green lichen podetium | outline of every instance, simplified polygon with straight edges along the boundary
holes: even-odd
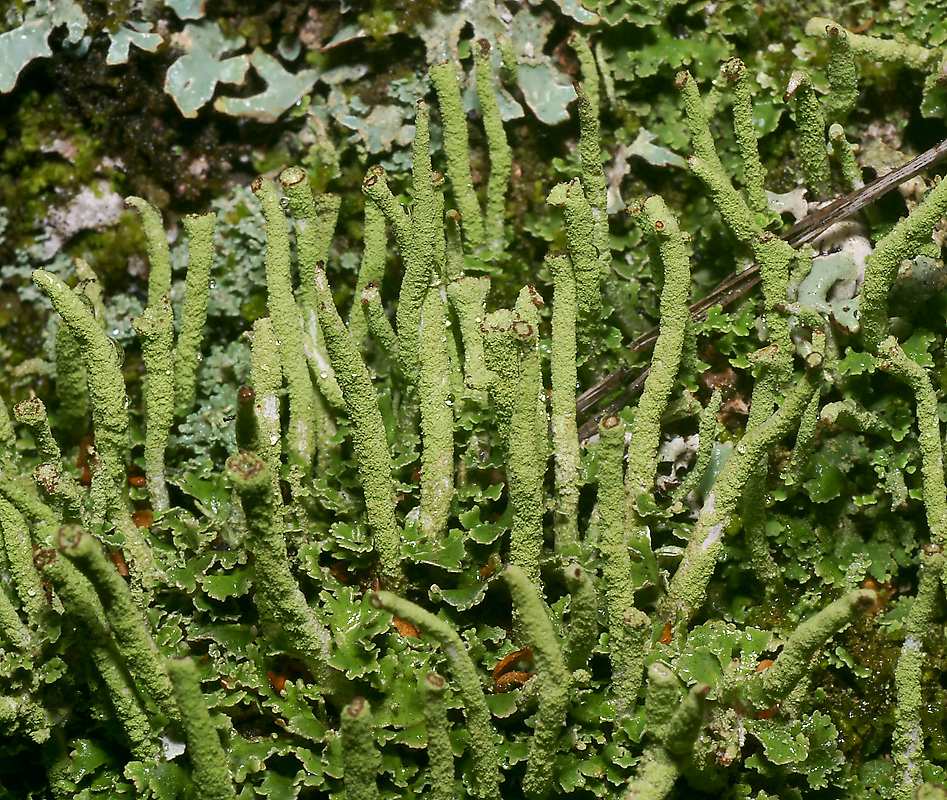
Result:
[[[766,711],[787,697],[811,668],[812,655],[833,635],[873,606],[877,598],[875,592],[868,590],[856,590],[835,601],[798,627],[789,638],[773,664],[766,669],[757,672],[745,684],[741,693],[741,698],[748,709],[757,712]]]
[[[840,166],[848,187],[852,190],[861,188],[864,184],[862,171],[855,157],[855,150],[848,141],[841,125],[834,123],[829,127],[828,136],[829,142],[836,159]]]
[[[57,325],[55,346],[56,360],[56,394],[60,401],[60,412],[64,417],[64,422],[74,430],[84,428],[87,424],[87,417],[89,409],[89,393],[87,373],[80,343],[67,324]],[[83,298],[83,302],[90,306],[96,319],[102,324],[104,320],[104,308],[98,279],[88,263],[84,259],[78,258],[74,261],[76,276],[79,281],[74,291]]]
[[[377,206],[391,226],[405,269],[402,283],[403,299],[396,312],[399,362],[402,376],[409,386],[416,386],[418,375],[420,354],[418,337],[420,326],[421,308],[431,280],[434,262],[436,219],[429,146],[423,146],[416,138],[414,149],[414,167],[415,206],[410,214],[397,202],[389,186],[385,170],[379,167],[370,169],[362,184],[362,190],[366,197]],[[419,102],[418,113],[420,140],[427,141],[427,106]]]
[[[543,510],[542,487],[546,455],[545,434],[545,415],[540,415],[538,405],[541,388],[537,348],[538,330],[515,310],[501,309],[487,315],[483,325],[485,362],[494,375],[491,385],[491,392],[497,417],[497,424],[504,447],[510,503],[514,512],[510,542],[510,561],[522,568],[534,585],[540,586],[539,560],[542,552],[543,535],[542,520]],[[538,434],[540,423],[543,427],[542,442]]]
[[[844,27],[829,19],[820,17],[813,17],[805,24],[806,35],[828,39],[838,35],[837,31],[843,32],[853,53],[879,61],[904,63],[915,69],[924,70],[931,68],[936,62],[938,57],[937,51],[895,39],[884,39],[867,35],[855,34],[845,31]]]
[[[597,88],[599,77],[594,61],[582,56],[583,49],[580,45],[579,50],[585,83],[574,83],[578,101],[577,105],[580,124],[580,156],[582,171],[581,182],[592,211],[594,243],[597,250],[601,272],[601,280],[608,280],[611,275],[611,252],[609,240],[609,226],[607,212],[607,187],[602,158],[598,97]]]
[[[474,190],[469,159],[469,138],[465,114],[462,104],[456,65],[451,62],[441,62],[430,67],[429,74],[437,93],[444,131],[444,148],[448,166],[447,172],[461,217],[461,221],[466,247],[476,249],[483,245],[485,238],[483,214]]]
[[[577,563],[573,563],[564,568],[563,573],[570,595],[570,619],[568,640],[566,644],[566,662],[569,669],[574,672],[586,668],[598,635],[598,605],[594,582],[588,572]]]
[[[271,474],[264,461],[252,453],[243,452],[234,455],[227,461],[227,475],[240,496],[250,533],[249,548],[254,558],[254,568],[257,578],[257,599],[262,615],[276,621],[305,660],[314,677],[324,685],[327,679],[330,634],[307,602],[289,568],[289,562],[283,530],[281,508],[277,505],[272,488]]]
[[[179,416],[188,413],[194,401],[196,377],[206,315],[214,253],[214,233],[216,225],[216,213],[199,215],[187,215],[181,220],[188,237],[188,258],[184,299],[180,314],[180,329],[173,352],[173,376],[170,380],[174,391],[173,405]],[[141,214],[150,263],[148,304],[146,309],[158,309],[170,299],[172,278],[169,247],[160,212],[141,197],[127,197],[126,204],[135,208]],[[148,358],[156,364],[158,345],[153,335],[149,335],[150,352]],[[172,344],[162,342],[159,346],[167,349],[167,356],[160,359],[162,374],[167,369],[163,361],[172,354]],[[151,393],[155,399],[162,394]],[[144,328],[150,330],[150,322]],[[77,263],[77,277],[80,270]]]
[[[560,183],[548,193],[546,200],[549,204],[563,209],[570,255],[574,268],[579,318],[582,323],[581,330],[585,331],[599,321],[602,305],[601,281],[602,277],[601,263],[595,233],[596,224],[593,209],[578,178],[566,183]]]
[[[172,682],[176,702],[180,711],[199,800],[232,800],[236,797],[225,753],[208,711],[205,698],[201,691],[197,668],[190,658],[172,659],[167,662],[167,670]]]
[[[98,541],[75,525],[64,525],[59,529],[58,550],[78,568],[94,587],[104,610],[104,615],[125,661],[134,677],[142,683],[163,713],[173,720],[181,719],[174,700],[171,684],[157,646],[152,637],[145,617],[134,601],[127,585],[117,572]]]
[[[767,541],[765,526],[766,520],[764,495],[767,481],[768,461],[764,457],[747,480],[741,502],[745,538],[752,568],[763,586],[776,588],[780,583],[779,571]],[[770,345],[749,355],[749,360],[759,368],[753,388],[746,428],[751,430],[763,424],[770,416],[777,398],[780,381],[780,355],[777,345]]]
[[[365,203],[363,235],[363,252],[356,286],[363,290],[370,285],[377,285],[384,277],[385,273],[387,250],[387,240],[384,214],[374,202]],[[353,304],[348,321],[348,326],[353,338],[361,348],[364,344],[365,336],[367,332],[364,319],[357,304]]]
[[[760,267],[765,305],[764,321],[770,338],[779,348],[781,381],[787,377],[793,348],[784,309],[789,278],[788,267],[798,255],[790,245],[778,237],[762,230],[761,220],[765,220],[765,197],[761,207],[758,194],[762,189],[762,178],[755,138],[747,112],[746,103],[745,67],[738,61],[730,60],[723,69],[724,74],[735,80],[734,124],[748,187],[749,205],[733,186],[719,159],[699,92],[691,75],[685,71],[678,74],[676,84],[682,92],[694,154],[687,159],[688,167],[706,184],[714,203],[727,225],[739,240],[749,244]]]
[[[263,317],[253,323],[250,382],[254,393],[255,441],[255,451],[268,465],[275,495],[278,490],[276,482],[279,476],[282,448],[280,411],[278,394],[282,386],[282,371],[276,337],[270,317]]]
[[[60,464],[62,457],[59,446],[54,437],[48,421],[45,404],[37,397],[32,397],[24,400],[14,406],[14,415],[18,423],[27,427],[32,434],[38,453],[45,463]]]
[[[674,574],[667,593],[659,604],[657,619],[660,624],[685,624],[699,609],[706,597],[707,586],[714,571],[723,546],[724,525],[739,503],[744,486],[755,469],[759,459],[774,444],[796,426],[821,380],[822,354],[815,350],[806,360],[806,371],[788,394],[774,415],[757,428],[747,431],[719,475],[712,491],[707,495],[682,560]]]
[[[375,389],[364,361],[337,311],[322,265],[317,265],[315,277],[320,319],[329,355],[335,366],[352,426],[353,443],[364,495],[367,515],[379,561],[379,570],[384,584],[398,590],[405,582],[400,552],[400,531],[396,517],[391,458],[387,445],[387,437]]]
[[[813,86],[811,76],[804,70],[796,70],[791,76],[784,97],[785,102],[792,99],[796,102],[795,116],[800,135],[799,149],[801,162],[810,196],[815,199],[822,197],[829,179],[829,166],[825,139],[826,122]]]
[[[411,247],[401,247],[405,269],[400,289],[396,318],[400,360],[403,375],[412,385],[416,385],[419,379],[422,317],[424,304],[432,283],[437,238],[442,238],[441,217],[437,212],[430,147],[429,114],[426,103],[420,99],[416,105],[416,131],[412,149],[412,180],[414,200],[410,213]]]
[[[35,557],[36,571],[51,583],[67,610],[67,617],[88,643],[90,659],[101,676],[111,703],[132,751],[139,758],[155,757],[157,749],[151,738],[152,732],[149,717],[127,668],[118,656],[102,607],[91,586],[67,560],[62,558],[55,550],[39,550]]]
[[[878,348],[888,333],[888,295],[902,261],[914,256],[931,241],[932,232],[947,210],[947,181],[941,180],[927,193],[921,203],[876,244],[867,260],[860,307],[861,329],[867,345],[873,349]]]
[[[894,375],[908,385],[915,397],[915,411],[919,433],[918,442],[921,452],[922,492],[931,539],[940,547],[947,546],[947,486],[945,480],[940,420],[937,410],[937,398],[927,372],[905,353],[894,337],[888,337],[879,345],[879,355],[885,359],[878,364],[880,368]]]
[[[917,594],[905,621],[905,636],[895,671],[895,684],[897,695],[893,755],[897,770],[897,800],[910,800],[919,782],[924,761],[924,738],[920,722],[920,712],[924,702],[922,680],[925,657],[923,649],[923,641],[933,621],[939,605],[939,596],[942,591],[943,570],[945,561],[942,546],[932,543],[923,548],[920,579]]]
[[[31,539],[30,530],[23,516],[13,504],[0,492],[0,542],[5,559],[5,566],[11,575],[16,593],[24,610],[30,619],[37,619],[47,604],[41,580],[33,564],[33,543]]]
[[[447,303],[440,286],[434,286],[427,293],[422,308],[420,338],[420,372],[418,380],[422,437],[423,441],[418,519],[421,535],[429,541],[440,541],[446,536],[451,504],[454,493],[454,447],[450,360],[447,346],[448,330]]]
[[[494,81],[491,65],[491,48],[488,40],[481,38],[476,42],[476,86],[482,114],[484,131],[487,138],[490,161],[490,171],[487,184],[487,200],[484,218],[484,231],[486,253],[494,255],[501,253],[505,244],[505,234],[506,198],[512,166],[512,154],[502,122],[495,94]]]
[[[686,477],[679,488],[677,498],[686,497],[699,483],[703,478],[710,464],[713,454],[713,447],[717,437],[718,423],[717,417],[721,408],[723,398],[720,389],[716,389],[700,415],[698,437],[699,435],[698,449],[694,468]]]
[[[679,680],[667,664],[656,662],[649,667],[646,700],[646,724],[651,740],[643,755],[641,767],[629,783],[621,800],[661,800],[671,792],[681,770],[680,760],[665,747],[665,741],[670,731],[681,696]]]
[[[379,796],[376,778],[379,768],[379,756],[373,740],[374,726],[370,705],[364,697],[356,697],[343,710],[341,716],[341,738],[343,750],[345,800],[377,800]]]
[[[447,284],[447,296],[458,322],[463,346],[463,358],[464,380],[466,387],[476,393],[484,392],[489,388],[490,376],[484,362],[483,339],[481,328],[486,313],[485,304],[491,288],[491,279],[486,276],[469,276],[459,275]]]
[[[570,699],[570,681],[561,647],[543,602],[534,585],[522,570],[514,565],[508,565],[503,574],[509,588],[527,639],[535,656],[539,672],[539,706],[523,786],[525,796],[534,800],[543,800],[550,791],[558,739],[565,721]]]
[[[760,158],[757,136],[753,126],[751,89],[746,67],[740,59],[735,58],[727,61],[721,69],[721,73],[732,82],[734,99],[733,104],[734,131],[737,141],[743,166],[744,181],[750,208],[757,214],[766,213],[767,207],[764,186],[764,172]]]
[[[830,90],[826,102],[826,117],[831,124],[844,121],[855,105],[857,98],[857,71],[848,32],[840,26],[830,25],[825,28],[825,35],[829,42],[829,54],[828,75]]]
[[[606,186],[620,182],[621,158],[604,170],[600,122],[618,119],[617,142],[671,109],[663,98],[633,96],[608,44],[636,25],[615,2],[597,2],[601,20],[570,40],[581,71],[576,103],[578,177],[535,169],[511,134],[540,142],[548,131],[501,122],[550,49],[528,40],[566,3],[521,9],[511,21],[471,5],[430,14],[431,25],[470,23],[484,40],[459,41],[458,56],[474,63],[485,137],[470,136],[456,63],[431,69],[441,112],[404,93],[427,89],[423,70],[390,80],[392,110],[416,102],[410,178],[370,167],[363,183],[316,195],[306,171],[292,166],[256,184],[262,205],[220,202],[220,229],[241,227],[245,242],[216,235],[211,216],[184,221],[190,235],[171,249],[157,210],[138,200],[152,262],[148,305],[134,321],[147,374],[140,385],[134,354],[128,368],[131,436],[117,434],[125,394],[101,398],[123,380],[103,331],[123,302],[105,305],[89,268],[76,263],[76,289],[45,282],[64,319],[57,338],[57,402],[23,399],[23,369],[11,376],[15,421],[0,403],[0,770],[17,761],[41,765],[19,794],[71,800],[97,796],[408,798],[681,798],[931,797],[942,759],[939,674],[947,500],[942,462],[943,308],[937,294],[918,311],[898,309],[896,275],[905,260],[931,252],[946,204],[939,186],[890,234],[890,200],[864,216],[868,256],[860,331],[841,331],[795,287],[813,255],[779,239],[765,190],[792,185],[785,110],[767,94],[790,49],[742,50],[773,12],[752,8],[746,27],[722,4],[693,39],[700,46],[723,18],[742,42],[723,70],[732,80],[734,138],[719,132],[691,73],[679,75],[695,174],[704,184],[681,204],[681,189],[698,183],[655,164],[628,176],[635,183],[667,178],[668,194],[630,205],[647,236],[605,212]],[[649,258],[653,277],[631,306],[661,293],[660,332],[639,406],[603,414],[587,450],[577,439],[576,390],[617,365],[618,344],[601,315],[634,273],[645,284]],[[828,96],[809,99],[831,119],[852,119],[828,130],[845,183],[862,181],[851,140],[870,153],[865,112],[850,113],[860,37],[838,30],[828,44]],[[212,341],[200,360],[208,270],[219,256],[227,304],[259,289],[227,284],[235,257],[267,270],[269,309],[239,341]],[[732,235],[736,259],[758,260],[763,298],[692,323],[686,303],[720,267],[715,207]],[[76,440],[87,431],[80,397],[91,392],[98,458],[87,490],[73,471]],[[169,303],[171,269],[190,250],[181,334],[175,346]],[[309,106],[317,124],[368,99],[334,83],[330,102]],[[495,86],[488,65],[499,28],[506,78],[524,85]],[[366,174],[350,141],[338,149],[344,178]],[[199,474],[179,466],[181,452],[210,442]],[[307,59],[346,59],[365,43],[357,38]],[[521,169],[515,220],[505,204],[512,164]],[[474,187],[477,145],[491,157],[489,179]],[[143,464],[147,493],[124,482],[127,463]],[[215,466],[213,446],[233,434],[237,454]],[[434,171],[442,122],[450,184]],[[185,384],[200,406],[173,425]],[[867,578],[899,588],[895,598],[856,587]],[[151,508],[159,523],[145,533],[130,514]],[[670,40],[662,17],[636,33]],[[518,291],[513,308],[499,308],[490,291]],[[801,132],[826,150],[819,120]],[[689,62],[702,82],[715,71],[699,57]],[[648,64],[662,81],[674,54]],[[557,47],[552,64],[570,65],[571,51]],[[570,251],[541,255],[557,237]],[[768,184],[763,162],[786,172]],[[131,581],[121,575],[120,547],[128,558]],[[335,296],[356,298],[340,315]],[[400,150],[383,163],[409,164]],[[698,375],[697,354],[714,364]]]
[[[318,317],[317,302],[314,285],[316,264],[326,260],[339,212],[341,197],[333,194],[313,195],[311,183],[306,171],[298,167],[288,167],[280,173],[279,182],[291,206],[296,233],[296,244],[299,275],[299,304],[302,321],[305,350],[312,378],[325,400],[336,410],[343,410],[344,403],[332,365],[326,352]],[[318,398],[314,398],[317,418],[321,417]],[[366,209],[366,228],[369,224],[370,214]],[[325,420],[317,419],[317,425],[324,426]]]
[[[56,394],[60,398],[63,414],[68,422],[76,429],[85,425],[89,407],[89,399],[86,370],[81,353],[81,346],[67,325],[57,325],[55,346],[56,356]]]
[[[368,334],[381,349],[390,364],[394,365],[398,364],[398,349],[397,336],[385,311],[377,282],[372,282],[363,287],[361,300],[362,317]],[[349,331],[353,332],[353,326],[350,320]],[[353,342],[357,340],[353,333]]]
[[[142,354],[147,370],[144,398],[147,422],[145,446],[145,464],[146,482],[153,509],[160,513],[169,510],[170,502],[165,476],[165,452],[174,414],[173,402],[175,386],[172,354],[174,331],[173,313],[166,294],[133,321],[133,325],[142,343]]]
[[[1,594],[0,599],[0,641],[5,641],[15,649],[22,650],[28,650],[31,639],[30,632],[17,613],[16,609],[7,594]]]
[[[922,458],[923,496],[931,537],[940,547],[947,543],[947,498],[939,417],[936,411],[937,400],[931,378],[927,371],[908,356],[893,335],[888,337],[888,292],[902,261],[913,256],[929,242],[933,230],[947,209],[947,182],[941,181],[927,193],[922,202],[889,233],[880,240],[868,257],[861,297],[861,325],[866,344],[882,358],[880,366],[908,385],[914,395]]]
[[[650,370],[636,412],[631,436],[634,446],[629,450],[626,477],[627,503],[641,507],[639,498],[650,497],[654,481],[657,451],[660,439],[660,426],[680,365],[689,318],[687,303],[690,292],[690,262],[678,223],[660,197],[653,196],[632,204],[628,208],[649,237],[655,241],[663,272],[663,284],[660,303],[661,324]]]
[[[188,237],[189,250],[184,299],[180,314],[180,332],[177,337],[174,361],[174,387],[175,407],[181,415],[188,413],[194,402],[196,377],[206,317],[214,252],[214,234],[216,223],[216,213],[199,215],[187,215],[181,220]]]
[[[645,638],[648,622],[646,615],[634,608],[634,584],[631,558],[625,535],[625,481],[623,464],[625,456],[625,423],[616,415],[607,415],[600,421],[597,451],[599,465],[598,492],[598,511],[600,523],[599,544],[601,551],[606,615],[609,637],[614,644],[609,651],[612,673],[612,690],[616,697],[619,710],[624,711],[634,707],[641,681],[641,671],[646,645]]]
[[[432,800],[451,800],[455,797],[454,784],[454,761],[449,736],[449,724],[445,699],[448,687],[445,679],[436,673],[428,673],[419,678],[419,692],[421,696],[427,739],[427,751],[430,774]]]
[[[450,625],[419,606],[386,591],[375,591],[370,598],[371,604],[415,625],[423,632],[436,640],[449,660],[453,677],[464,703],[472,755],[475,761],[478,781],[477,794],[485,800],[491,800],[500,798],[500,779],[490,717],[476,669],[459,635]]]
[[[302,315],[292,292],[290,243],[286,227],[286,217],[273,182],[263,178],[257,178],[251,187],[261,203],[266,224],[267,243],[265,260],[267,276],[268,306],[277,340],[290,400],[288,445],[291,456],[299,465],[305,474],[309,474],[314,456],[315,430],[314,388],[309,373],[303,339]]]
[[[162,298],[170,295],[172,274],[168,241],[160,211],[141,197],[131,196],[125,199],[125,204],[133,208],[141,215],[146,241],[150,265],[148,288],[148,305],[154,305],[160,302]]]
[[[580,454],[576,420],[575,387],[577,383],[576,292],[574,269],[568,253],[560,251],[546,254],[545,263],[552,275],[554,286],[554,297],[552,313],[552,350],[550,358],[550,374],[551,436],[555,457],[556,515],[555,520],[556,550],[563,554],[576,548],[579,542],[578,517]]]
[[[114,348],[86,306],[58,277],[44,270],[36,270],[33,274],[34,283],[49,297],[62,319],[80,343],[88,377],[93,420],[96,432],[96,446],[102,469],[115,486],[124,485],[125,461],[129,444],[127,398],[124,380],[116,359]]]

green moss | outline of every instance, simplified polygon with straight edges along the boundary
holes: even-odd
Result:
[[[132,257],[141,255],[145,249],[145,238],[139,222],[133,213],[127,212],[122,214],[118,222],[107,230],[99,232],[91,231],[79,235],[76,240],[70,244],[69,251],[81,253],[96,266],[96,271],[101,280],[109,287],[126,285],[129,279],[127,275],[129,261]]]
[[[34,89],[24,95],[11,115],[0,121],[0,142],[4,143],[0,153],[0,204],[11,210],[6,236],[8,246],[21,246],[31,240],[47,213],[53,194],[61,201],[92,181],[102,153],[101,143],[65,110],[62,99],[54,94],[43,94]],[[61,142],[67,157],[49,151],[55,140]]]

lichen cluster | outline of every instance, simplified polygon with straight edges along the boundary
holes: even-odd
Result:
[[[340,254],[332,241],[345,197],[317,191],[301,166],[257,178],[236,202],[183,220],[185,244],[171,250],[160,212],[142,197],[126,199],[140,216],[150,265],[146,305],[130,322],[140,345],[143,380],[137,409],[93,266],[77,261],[75,286],[45,268],[31,278],[57,311],[53,394],[0,405],[0,735],[0,797],[245,797],[615,797],[649,800],[675,796],[908,798],[942,792],[943,720],[926,709],[941,706],[943,583],[947,509],[943,454],[944,303],[931,297],[926,313],[894,314],[899,289],[913,269],[940,269],[946,182],[918,186],[899,222],[870,220],[821,254],[779,238],[787,196],[772,195],[754,115],[755,90],[740,59],[726,60],[710,92],[686,69],[675,80],[689,140],[687,163],[739,254],[760,266],[761,302],[695,322],[688,311],[697,260],[678,216],[660,195],[627,200],[640,240],[613,242],[601,141],[601,49],[574,33],[578,132],[574,174],[543,192],[564,248],[537,257],[533,284],[506,286],[520,226],[506,204],[515,171],[491,41],[472,41],[472,81],[453,57],[430,68],[429,91],[415,98],[410,180],[373,165],[360,183],[365,205],[359,255]],[[847,127],[856,105],[858,64],[889,59],[934,76],[941,64],[930,49],[898,47],[817,17],[808,32],[827,41],[826,75],[794,71],[785,89],[801,176],[812,201],[865,182]],[[613,364],[623,258],[647,265],[661,324],[640,399],[621,412],[602,415],[590,442],[581,441],[576,416],[577,375]],[[206,340],[207,320],[253,300],[233,287],[239,272],[262,293],[265,310],[236,342]],[[476,166],[462,97],[464,85],[477,92],[486,155]],[[732,140],[725,114],[710,113],[726,93],[732,100]],[[825,521],[793,513],[796,503],[825,510]],[[855,726],[866,718],[886,730],[881,738]],[[345,258],[356,285],[342,291]],[[846,716],[844,702],[870,707]]]

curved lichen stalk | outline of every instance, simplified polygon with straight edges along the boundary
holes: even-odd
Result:
[[[170,294],[172,273],[167,235],[160,211],[142,197],[130,196],[125,198],[126,205],[132,207],[140,214],[149,258],[150,268],[148,286],[148,306],[154,305]]]
[[[80,343],[88,375],[94,427],[96,448],[102,468],[117,487],[124,484],[125,460],[129,445],[128,432],[128,405],[124,379],[116,359],[114,347],[81,299],[56,276],[45,270],[35,270],[32,281],[48,296],[66,324]]]
[[[499,784],[500,780],[495,746],[493,740],[493,727],[476,669],[460,636],[450,625],[417,605],[386,591],[376,591],[370,597],[370,602],[375,608],[384,609],[400,619],[408,621],[438,642],[449,660],[454,679],[463,699],[467,717],[471,751],[476,767],[478,782],[478,795],[485,800],[499,800],[500,794]]]
[[[139,758],[155,758],[158,749],[151,738],[152,734],[150,720],[129,671],[119,654],[101,604],[89,582],[65,559],[55,550],[38,550],[34,560],[36,571],[49,581],[66,610],[66,616],[86,642],[90,659],[100,675],[110,702],[133,753]]]
[[[766,669],[754,673],[741,688],[740,697],[747,710],[758,713],[767,711],[787,697],[811,669],[811,660],[817,649],[825,644],[828,639],[873,606],[877,598],[875,592],[865,589],[851,592],[823,609],[796,628],[773,663]]]
[[[829,39],[839,35],[837,31],[844,32],[848,44],[854,54],[885,62],[898,62],[903,63],[915,69],[927,70],[936,64],[938,57],[937,51],[904,41],[899,38],[885,39],[873,36],[848,32],[838,23],[824,17],[813,17],[806,23],[805,30],[806,35]]]
[[[143,612],[137,607],[129,589],[100,545],[90,534],[73,525],[65,525],[60,528],[58,536],[58,548],[85,576],[93,586],[103,607],[106,620],[125,661],[135,678],[142,683],[163,713],[173,720],[180,720],[180,715],[174,700],[170,681]]]

